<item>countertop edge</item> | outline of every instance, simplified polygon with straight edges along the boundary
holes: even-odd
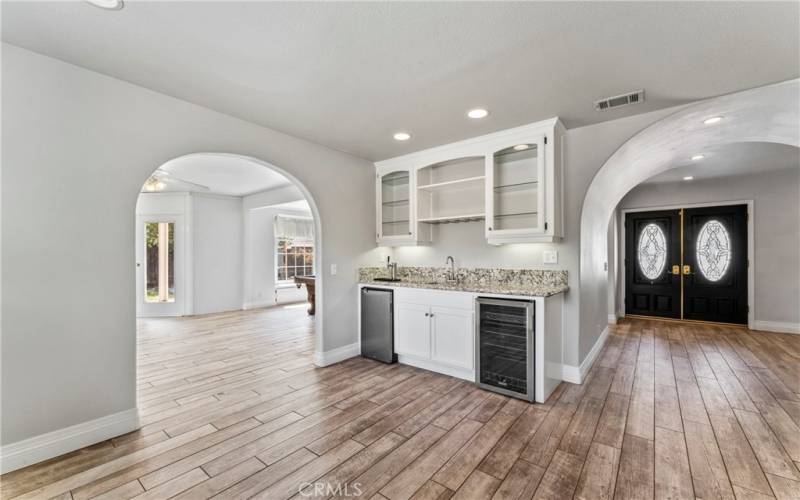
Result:
[[[535,290],[509,289],[499,290],[488,287],[457,287],[439,286],[423,283],[395,282],[365,280],[357,282],[361,286],[377,286],[387,288],[408,288],[428,290],[474,293],[483,293],[497,295],[519,296],[540,297],[547,298],[561,293],[565,293],[569,290],[569,286],[553,287],[546,290]]]

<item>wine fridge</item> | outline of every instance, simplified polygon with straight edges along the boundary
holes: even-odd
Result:
[[[476,342],[475,350],[476,364],[476,382],[479,387],[513,397],[533,402],[535,397],[534,386],[534,301],[479,297],[477,301]]]

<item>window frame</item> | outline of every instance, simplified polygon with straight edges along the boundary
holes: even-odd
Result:
[[[299,255],[307,255],[310,251],[311,257],[311,275],[315,275],[315,255],[316,249],[313,240],[299,240],[293,241],[289,248],[304,248],[305,250],[299,254],[286,252],[280,252],[280,242],[284,240],[290,240],[292,239],[276,235],[273,249],[274,261],[274,279],[277,286],[294,284],[294,276],[297,276],[296,269],[305,269],[309,267],[308,265],[297,266],[296,263],[290,266],[288,264],[281,266],[280,261],[281,255],[292,255],[296,258]],[[295,270],[295,274],[290,278],[280,279],[280,272],[282,268],[286,270],[287,277],[290,268]],[[304,273],[299,276],[308,275]]]

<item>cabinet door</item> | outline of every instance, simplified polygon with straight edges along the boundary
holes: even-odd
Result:
[[[546,231],[544,226],[547,194],[545,179],[546,172],[544,136],[532,138],[527,142],[510,146],[487,156],[486,161],[486,237],[491,238],[507,237],[511,238],[542,234]]]
[[[394,337],[395,351],[399,354],[408,355],[430,360],[431,343],[430,338],[430,306],[418,304],[395,302],[395,326]]]
[[[472,369],[474,362],[473,358],[474,318],[472,310],[458,309],[442,307],[431,307],[431,317],[432,359],[439,362],[454,366]]]
[[[377,213],[377,221],[376,234],[378,242],[387,243],[394,243],[408,241],[413,239],[412,228],[412,191],[411,172],[407,170],[397,170],[378,174],[376,187]]]

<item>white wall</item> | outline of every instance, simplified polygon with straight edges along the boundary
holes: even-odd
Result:
[[[338,276],[323,276],[323,351],[357,342],[356,272],[374,250],[374,171],[371,163],[331,149],[3,43],[2,50],[2,228],[2,252],[2,445],[8,444],[134,408],[136,375],[134,228],[135,205],[140,188],[155,168],[171,159],[195,152],[226,152],[256,158],[279,167],[306,186],[321,213],[322,259],[326,270],[330,264],[338,264]]]
[[[246,245],[245,252],[244,291],[245,297],[244,302],[245,308],[268,306],[276,304],[275,261],[274,217],[279,214],[302,216],[311,216],[310,212],[277,208],[273,205],[296,201],[304,200],[303,194],[293,187],[267,191],[244,197],[243,208],[243,216],[245,223],[245,237]],[[306,300],[305,287],[293,287],[281,291],[279,303]]]
[[[700,180],[688,182],[640,185],[625,196],[618,206],[618,210],[687,204],[747,200],[754,200],[754,255],[749,257],[755,272],[755,296],[754,313],[756,322],[781,323],[794,326],[800,332],[800,251],[800,164],[785,169],[741,176]],[[621,310],[624,299],[618,287],[617,308]],[[620,259],[620,269],[624,263],[624,254]]]
[[[243,302],[243,265],[242,260],[244,244],[242,212],[242,198],[238,197],[207,194],[192,193],[193,220],[193,248],[194,314],[205,314],[242,309]]]

